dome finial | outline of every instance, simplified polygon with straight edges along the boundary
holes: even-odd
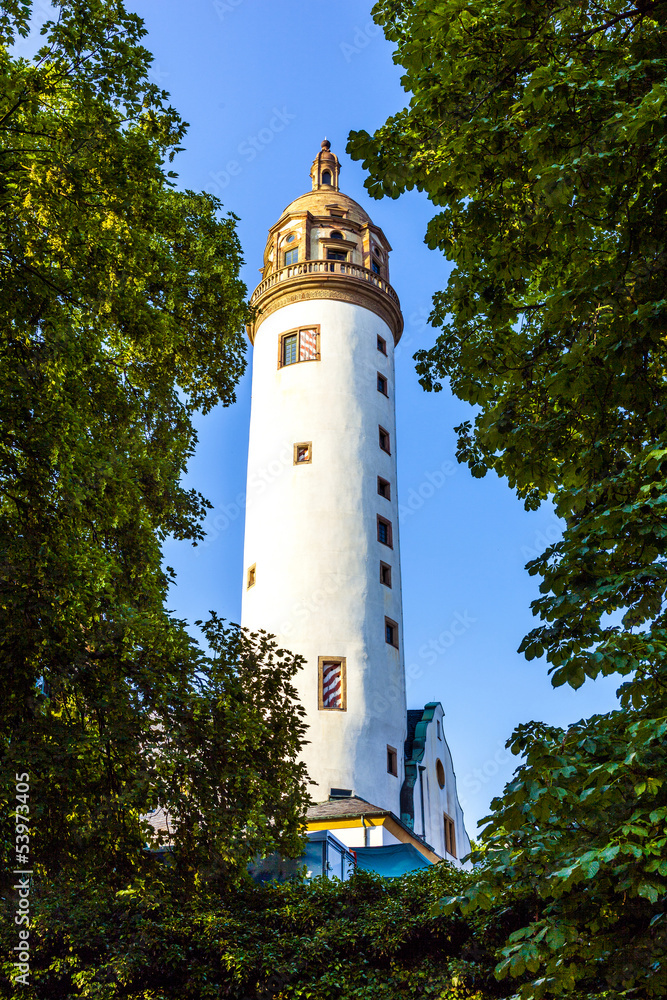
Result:
[[[338,192],[338,179],[340,168],[340,164],[336,155],[330,152],[331,143],[326,137],[321,143],[321,148],[316,157],[311,170],[311,176],[313,184],[313,190],[317,190],[323,188],[328,188]]]

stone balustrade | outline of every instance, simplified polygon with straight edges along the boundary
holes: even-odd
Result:
[[[266,292],[283,282],[287,282],[295,278],[304,279],[311,275],[320,279],[324,276],[334,276],[339,275],[353,278],[374,286],[379,290],[385,292],[400,309],[399,297],[390,283],[373,271],[360,265],[345,261],[335,261],[323,259],[316,259],[303,261],[288,265],[273,272],[263,279],[253,292],[250,301],[250,305],[256,305]]]

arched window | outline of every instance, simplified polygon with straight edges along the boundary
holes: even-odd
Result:
[[[322,183],[326,185],[331,185],[331,171],[325,170],[322,175]]]
[[[339,231],[332,231],[329,238],[333,239],[342,240],[343,238],[343,234]]]

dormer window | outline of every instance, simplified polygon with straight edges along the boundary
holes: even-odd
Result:
[[[343,238],[343,234],[339,231],[335,231],[335,230],[330,233],[330,237],[331,239],[342,240]]]
[[[332,182],[331,177],[331,173],[329,170],[325,170],[322,174],[322,184],[327,185],[331,185]]]

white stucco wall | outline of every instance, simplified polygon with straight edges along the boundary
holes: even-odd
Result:
[[[373,847],[392,846],[402,842],[382,825],[373,826],[369,823],[365,832],[363,827],[357,825],[343,828],[337,827],[332,831],[338,839],[348,847],[353,849],[366,846]]]
[[[417,834],[425,833],[425,838],[440,856],[452,860],[445,847],[445,836],[444,819],[445,813],[454,821],[456,834],[456,858],[459,862],[470,850],[470,841],[465,828],[463,812],[458,799],[456,780],[451,754],[446,740],[444,726],[444,711],[439,703],[435,709],[432,721],[427,725],[424,755],[421,761],[423,770],[414,787],[414,806],[415,810],[414,829]],[[437,776],[437,759],[442,763],[445,776],[444,788],[440,788]],[[421,791],[419,785],[420,779],[423,783],[424,815],[421,810]]]
[[[258,329],[254,346],[245,538],[242,624],[276,634],[281,645],[307,658],[295,682],[307,714],[309,744],[303,754],[315,786],[310,790],[316,802],[326,800],[332,787],[349,788],[356,795],[398,814],[406,722],[403,638],[396,474],[393,337],[384,320],[360,305],[330,300],[313,300],[289,304],[269,316]],[[318,710],[318,660],[319,656],[347,658],[347,712]],[[278,369],[279,337],[288,330],[319,324],[321,361],[301,362]],[[293,447],[296,442],[312,442],[312,464],[294,466]],[[377,540],[377,514],[392,521],[393,549]],[[399,649],[385,643],[385,615],[399,623]],[[386,745],[398,750],[398,777],[386,773]],[[391,456],[379,448],[378,425],[391,433]],[[392,589],[380,583],[380,560],[392,565]],[[391,482],[391,501],[377,494],[378,474]],[[377,391],[377,371],[388,377],[389,398]],[[247,590],[245,573],[256,563],[256,584]],[[377,334],[386,340],[388,356],[377,350]]]

